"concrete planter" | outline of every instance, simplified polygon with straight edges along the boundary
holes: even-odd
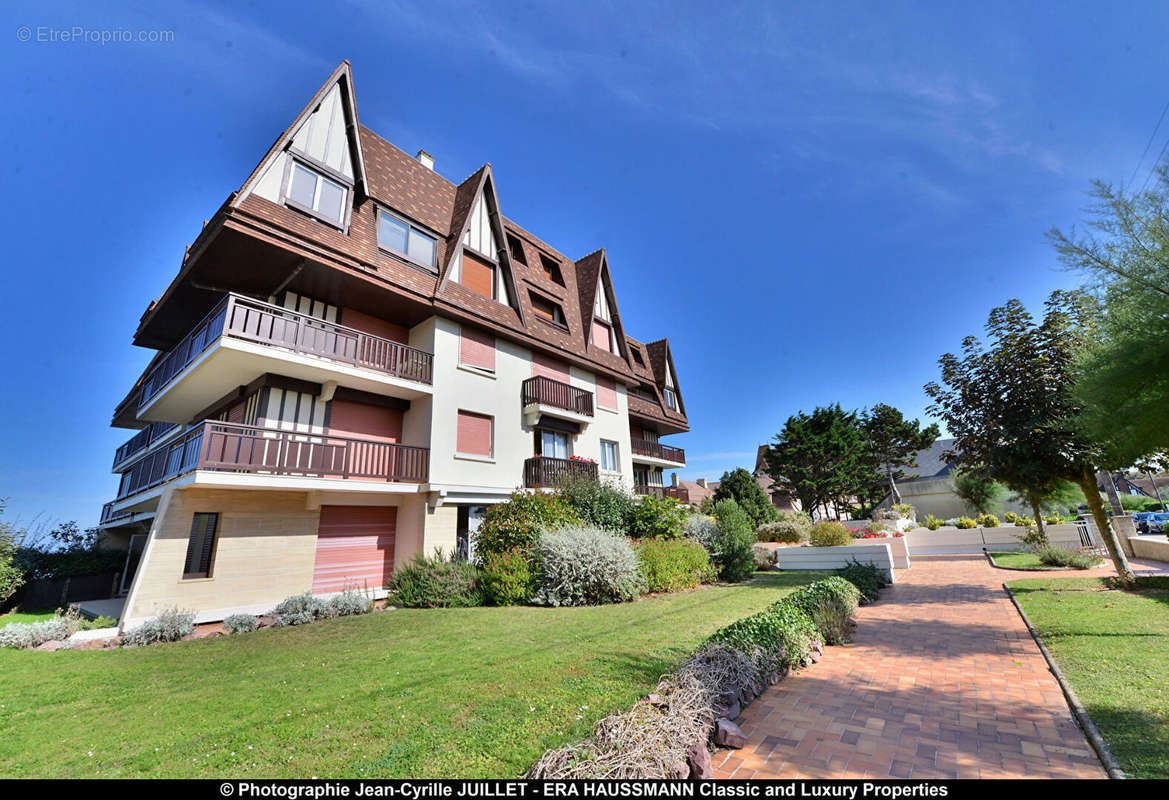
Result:
[[[1003,526],[995,528],[960,529],[945,527],[935,531],[917,529],[906,534],[907,544],[913,552],[920,555],[935,554],[980,554],[984,548],[999,551],[1019,551],[1025,548],[1017,537],[1026,533],[1024,528],[1012,526]],[[1046,525],[1049,540],[1056,545],[1077,549],[1085,544],[1081,541],[1079,526],[1073,523]],[[1098,544],[1094,526],[1089,526],[1093,544]]]
[[[890,542],[894,539],[888,539],[878,543],[856,544],[833,547],[818,547],[804,546],[782,547],[776,549],[778,560],[777,565],[779,569],[790,571],[830,571],[842,568],[852,559],[864,564],[873,564],[883,571],[886,579],[891,583],[895,581],[894,571],[895,559]],[[908,564],[908,549],[904,555],[904,563]]]
[[[1138,535],[1129,539],[1136,558],[1153,560],[1165,562],[1169,562],[1169,539],[1162,535]]]

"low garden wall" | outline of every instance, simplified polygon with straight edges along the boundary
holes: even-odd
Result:
[[[780,570],[793,571],[830,571],[842,568],[852,560],[865,564],[871,564],[882,570],[886,579],[891,583],[895,581],[894,570],[896,564],[891,543],[897,539],[891,539],[878,543],[858,544],[830,547],[780,547],[776,549],[777,566]],[[903,560],[908,566],[908,550]]]
[[[969,529],[943,528],[935,531],[919,528],[906,533],[905,537],[909,550],[919,555],[942,554],[981,554],[984,549],[1003,551],[1019,551],[1026,548],[1018,538],[1026,533],[1025,527],[1003,526],[994,528],[973,528]],[[1080,537],[1079,526],[1072,523],[1045,526],[1048,537],[1052,544],[1070,548],[1078,548],[1084,545]],[[1089,526],[1094,544],[1097,538],[1093,527]]]
[[[1161,535],[1140,535],[1128,538],[1136,558],[1146,559],[1169,562],[1169,539]]]

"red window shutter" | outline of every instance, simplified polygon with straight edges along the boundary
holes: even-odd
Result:
[[[495,355],[496,349],[494,336],[482,330],[464,325],[461,329],[460,352],[460,363],[467,365],[489,370],[495,370]]]
[[[533,353],[533,376],[542,376],[565,383],[569,383],[569,368],[568,364],[552,357],[546,356],[540,353]]]
[[[610,327],[602,321],[594,320],[592,326],[592,345],[608,352],[611,352]]]
[[[597,404],[602,407],[612,409],[617,409],[617,394],[615,381],[598,375],[597,380]]]
[[[458,410],[456,451],[465,454],[488,456],[492,456],[492,434],[493,418],[489,416],[466,411]]]
[[[474,256],[464,250],[462,258],[462,269],[461,284],[485,297],[493,299],[494,295],[495,269],[493,265]]]

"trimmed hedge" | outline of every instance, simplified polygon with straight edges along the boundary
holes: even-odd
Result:
[[[717,574],[705,549],[698,543],[689,539],[666,540],[644,539],[634,545],[638,558],[639,568],[648,592],[671,592],[693,588],[716,579]]]
[[[812,546],[819,547],[844,546],[852,543],[852,535],[848,528],[838,521],[822,521],[813,526],[809,535],[809,541]]]
[[[781,520],[781,521],[769,523],[759,526],[756,531],[756,537],[758,541],[794,544],[800,543],[808,539],[810,527],[793,520]]]

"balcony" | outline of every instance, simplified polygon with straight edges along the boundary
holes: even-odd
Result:
[[[634,462],[670,467],[686,464],[685,450],[644,439],[632,438],[631,443],[632,458]]]
[[[128,459],[163,438],[177,427],[176,423],[162,422],[156,422],[149,425],[116,449],[113,464],[113,470],[118,472],[118,467],[125,463]]]
[[[172,420],[193,417],[235,386],[244,385],[268,371],[316,383],[339,381],[352,388],[409,399],[430,394],[433,355],[416,348],[245,297],[229,294],[144,377],[137,412],[142,419]]]
[[[579,479],[598,480],[598,468],[595,462],[582,460],[535,456],[524,461],[524,486],[530,488],[557,488],[572,480]]]
[[[361,489],[380,483],[424,483],[429,477],[429,449],[425,448],[350,437],[299,433],[225,422],[205,421],[166,446],[156,449],[137,461],[124,473],[115,502],[146,491],[187,473],[201,471],[229,473],[233,476],[250,475],[361,481]],[[297,488],[294,482],[280,481],[281,487]],[[112,507],[102,515],[117,513]],[[234,479],[230,483],[250,485]]]
[[[593,393],[556,380],[541,376],[536,376],[523,381],[521,388],[521,399],[526,425],[533,426],[543,414],[587,425],[594,416]]]
[[[634,493],[640,496],[651,496],[672,498],[686,504],[689,500],[687,492],[683,489],[679,487],[667,486],[660,486],[640,484],[634,486]]]

